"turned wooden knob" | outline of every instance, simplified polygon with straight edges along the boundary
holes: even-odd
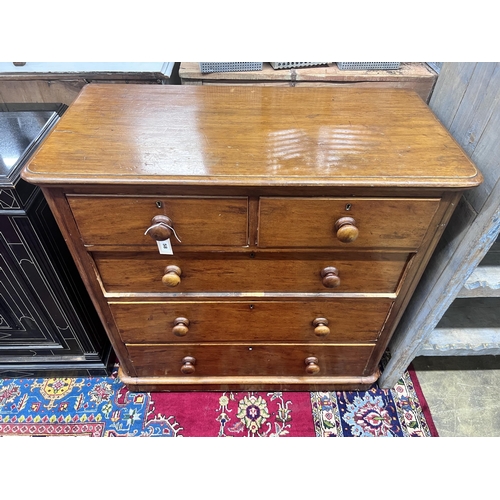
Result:
[[[330,330],[327,325],[328,325],[328,320],[325,318],[315,318],[312,323],[315,328],[314,327],[314,332],[316,336],[322,337],[326,336],[330,334]]]
[[[190,323],[188,319],[187,318],[179,317],[174,320],[174,326],[172,330],[173,334],[177,336],[181,337],[185,336],[188,332],[188,327]]]
[[[334,267],[326,267],[321,271],[322,283],[325,287],[330,288],[335,288],[339,286],[341,281],[338,275],[338,270]]]
[[[305,359],[306,368],[305,369],[306,373],[312,375],[316,374],[320,372],[320,368],[318,364],[318,359],[315,357],[309,357]]]
[[[173,228],[173,224],[172,220],[168,217],[163,215],[157,215],[152,218],[150,227],[147,229],[145,234],[147,234],[152,238],[157,241],[163,241],[168,239],[172,236],[173,232],[171,228]]]
[[[342,217],[335,222],[335,227],[336,235],[338,240],[344,243],[349,243],[353,241],[358,237],[359,231],[356,226],[356,222],[353,218],[349,217]]]
[[[183,366],[182,364],[181,371],[182,373],[187,375],[192,374],[195,372],[195,368],[196,360],[194,357],[187,356],[182,359]]]
[[[180,277],[182,273],[181,269],[177,266],[172,265],[165,267],[165,273],[162,278],[162,282],[165,286],[172,287],[176,287],[181,281]]]

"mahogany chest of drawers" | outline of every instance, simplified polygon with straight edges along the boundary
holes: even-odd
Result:
[[[89,85],[84,89],[23,172],[24,179],[42,187],[120,361],[119,375],[131,390],[310,390],[365,389],[378,379],[380,360],[429,258],[463,191],[478,185],[483,178],[416,93],[406,91],[342,88],[220,87]]]

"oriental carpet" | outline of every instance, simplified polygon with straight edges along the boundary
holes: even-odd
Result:
[[[155,437],[385,437],[429,437],[438,435],[415,373],[410,366],[392,390],[381,390],[375,383],[368,391],[330,392],[227,392],[131,393],[117,378],[117,369],[108,377],[80,378],[0,379],[0,436],[28,436]]]

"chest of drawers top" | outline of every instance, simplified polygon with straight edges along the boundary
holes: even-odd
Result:
[[[466,189],[478,185],[483,178],[416,93],[399,90],[256,87],[104,85],[87,85],[59,122],[49,139],[32,159],[23,174],[25,180],[41,185],[77,185],[190,186],[243,186],[351,187],[366,188],[381,187]]]

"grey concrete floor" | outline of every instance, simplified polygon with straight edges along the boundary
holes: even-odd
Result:
[[[437,357],[428,356],[415,358],[412,363],[424,394],[440,437],[500,437],[500,356]]]

